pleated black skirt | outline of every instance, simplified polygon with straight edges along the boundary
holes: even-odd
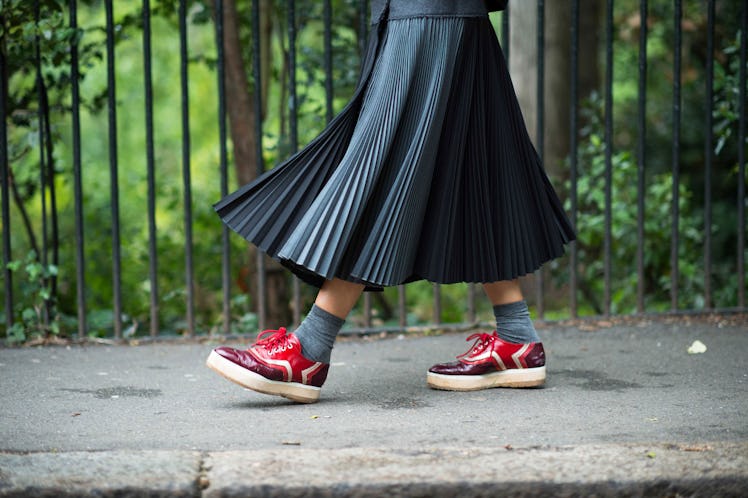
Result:
[[[546,262],[563,254],[565,246],[575,235],[529,138],[498,41],[487,16],[483,0],[444,0],[440,1],[374,0],[372,6],[373,25],[359,83],[350,102],[311,143],[286,161],[216,204],[217,213],[230,228],[293,271],[302,280],[317,287],[335,277],[377,288],[423,279],[437,283],[488,282],[512,279],[533,272]]]

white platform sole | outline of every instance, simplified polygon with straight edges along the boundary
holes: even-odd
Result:
[[[214,351],[212,351],[206,362],[207,366],[224,377],[244,387],[260,393],[281,396],[302,403],[313,403],[319,400],[321,388],[294,382],[285,382],[269,380],[232,362]]]
[[[427,382],[429,387],[442,390],[463,391],[469,391],[500,387],[515,388],[537,387],[545,384],[546,374],[546,366],[533,368],[504,370],[481,375],[446,375],[427,372]]]

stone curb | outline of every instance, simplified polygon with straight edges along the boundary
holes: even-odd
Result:
[[[52,496],[145,497],[193,497],[210,498],[244,496],[287,497],[307,496],[354,497],[395,496],[472,497],[501,495],[526,497],[587,495],[606,496],[743,496],[748,488],[748,442],[724,443],[703,444],[659,444],[593,445],[547,448],[417,448],[407,449],[361,448],[315,450],[290,446],[275,450],[211,452],[169,451],[119,451],[51,453],[0,453],[0,497]]]
[[[37,453],[16,454],[0,453],[0,497],[62,497],[66,496],[135,497],[191,497],[200,496],[197,479],[201,469],[201,454],[196,452],[160,451],[95,451],[89,452]]]

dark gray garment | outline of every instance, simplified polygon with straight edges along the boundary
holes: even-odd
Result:
[[[381,19],[389,3],[389,12],[388,19],[398,19],[410,17],[437,16],[453,16],[462,17],[485,16],[488,11],[484,0],[372,0],[370,6],[372,24]]]
[[[337,278],[366,284],[370,288],[392,286],[420,279],[441,283],[506,281],[534,271],[544,263],[563,254],[565,246],[575,235],[528,135],[497,37],[480,1],[445,2],[483,8],[484,15],[418,15],[381,21],[372,31],[359,85],[350,102],[317,138],[287,161],[215,204],[217,212],[228,226],[290,269],[303,281],[319,287],[327,279]],[[414,3],[431,12],[439,2],[393,0],[390,6],[392,15]]]

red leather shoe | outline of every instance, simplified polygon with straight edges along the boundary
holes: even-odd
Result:
[[[316,402],[320,395],[320,389],[327,377],[329,364],[309,360],[302,355],[300,342],[293,333],[287,333],[285,327],[278,330],[268,330],[260,333],[255,343],[246,351],[228,347],[220,347],[213,350],[206,361],[207,366],[226,378],[242,386],[262,393],[282,396],[298,402],[307,403]]]
[[[428,385],[433,389],[464,391],[477,390],[498,387],[532,387],[544,384],[546,376],[545,355],[542,343],[532,343],[518,344],[506,342],[499,338],[495,330],[493,334],[482,333],[470,335],[466,341],[477,339],[472,347],[465,353],[457,357],[459,361],[434,365],[429,370],[427,377]]]

